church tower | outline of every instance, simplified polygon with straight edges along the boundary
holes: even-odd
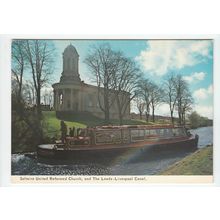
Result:
[[[54,109],[58,118],[61,119],[65,119],[66,116],[73,115],[82,114],[82,117],[86,116],[91,114],[99,118],[104,118],[105,116],[100,106],[100,102],[104,104],[104,100],[101,96],[99,101],[98,93],[100,88],[96,86],[87,84],[81,81],[79,73],[78,65],[79,61],[79,56],[75,47],[71,44],[66,47],[63,53],[63,70],[60,78],[60,82],[56,83],[52,85],[54,93]],[[118,119],[118,110],[115,102],[109,110],[111,120],[112,119]],[[124,119],[130,119],[130,106],[129,104],[124,115]],[[128,102],[130,102],[130,93],[121,92],[123,96],[124,95]],[[113,97],[116,93],[111,93]]]
[[[81,81],[80,76],[78,70],[78,68],[79,56],[75,47],[71,44],[64,50],[63,55],[63,70],[62,75],[60,79],[60,82],[63,83],[80,83]]]

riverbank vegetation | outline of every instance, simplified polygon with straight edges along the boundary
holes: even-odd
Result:
[[[171,166],[167,169],[159,174],[162,175],[213,175],[213,146],[208,146],[206,147],[198,150],[192,154],[186,157],[180,161]]]
[[[205,127],[214,125],[213,124],[213,120],[208,119],[207,117],[203,117],[200,115],[195,111],[191,113],[188,117],[189,123],[190,123],[190,127],[193,129],[200,127]]]

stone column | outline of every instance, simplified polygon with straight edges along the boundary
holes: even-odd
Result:
[[[80,108],[81,106],[81,111],[84,111],[84,90],[80,90],[80,106],[81,104]]]
[[[72,95],[73,91],[74,90],[70,89],[70,109],[72,112],[73,108],[73,93]]]
[[[60,104],[59,100],[60,92],[58,88],[56,91],[56,101],[55,99],[56,105],[56,110],[58,110],[58,112],[60,108]]]
[[[62,89],[63,100],[62,109],[60,110],[66,110],[66,100],[65,93],[65,89]]]
[[[56,109],[59,110],[60,110],[60,99],[59,101],[60,97],[60,91],[58,88],[57,90],[56,94],[57,92],[56,97]]]
[[[53,104],[55,111],[56,109],[56,90],[54,88],[53,93]]]
[[[76,103],[77,103],[76,107],[78,112],[81,111],[80,100],[80,93],[78,89],[76,91],[76,97],[75,95],[76,99]]]

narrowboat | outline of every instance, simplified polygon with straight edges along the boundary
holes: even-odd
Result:
[[[37,154],[39,158],[63,159],[88,160],[92,158],[97,161],[100,158],[107,158],[116,156],[130,149],[136,149],[142,151],[144,151],[149,148],[168,149],[177,149],[196,150],[198,143],[198,135],[192,135],[185,127],[168,125],[158,126],[152,126],[138,125],[136,126],[130,125],[124,126],[99,126],[91,128],[85,128],[80,130],[76,136],[70,137],[67,136],[65,142],[57,141],[53,144],[45,144],[37,146]]]

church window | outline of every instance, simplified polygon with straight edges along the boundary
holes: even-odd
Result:
[[[61,93],[59,97],[59,102],[61,106],[63,103],[63,94]]]

